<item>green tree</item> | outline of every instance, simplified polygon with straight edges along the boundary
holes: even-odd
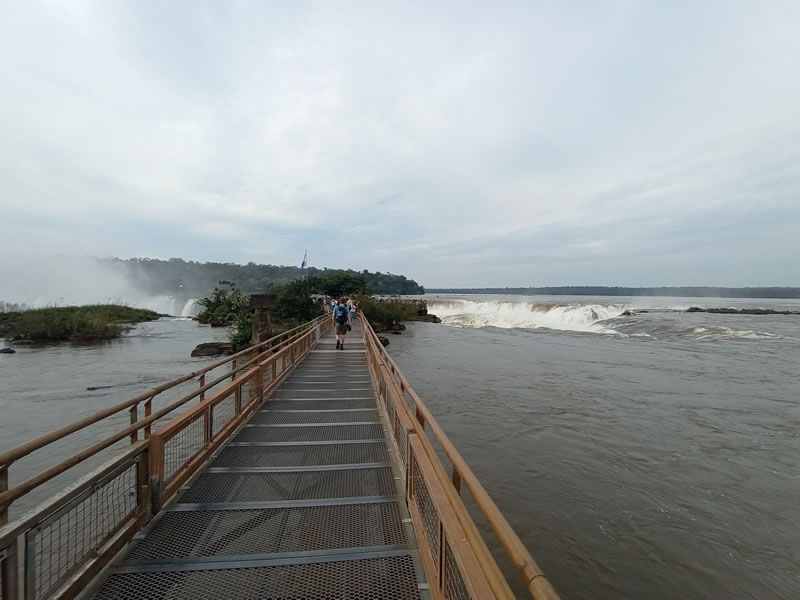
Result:
[[[367,292],[367,281],[364,275],[352,272],[345,272],[344,271],[334,273],[326,277],[314,278],[315,287],[325,294],[329,296],[337,298]]]
[[[234,282],[227,280],[220,280],[209,297],[203,298],[197,302],[205,308],[198,316],[198,322],[215,326],[226,326],[233,325],[241,313],[250,313],[249,302],[249,296],[245,295],[239,290]]]
[[[304,280],[295,280],[282,285],[271,286],[270,292],[276,295],[276,305],[272,313],[277,320],[294,320],[305,322],[314,319],[319,313],[319,308],[311,298],[311,282]]]

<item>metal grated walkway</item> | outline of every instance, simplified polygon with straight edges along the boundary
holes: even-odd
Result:
[[[259,409],[178,496],[131,544],[93,596],[99,599],[237,599],[420,599],[429,597],[414,534],[387,434],[375,395],[357,322],[342,351],[337,351],[331,331]]]

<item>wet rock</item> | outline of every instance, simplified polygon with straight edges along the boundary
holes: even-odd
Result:
[[[416,319],[417,321],[433,323],[441,323],[441,319],[435,315],[426,313],[425,315],[418,315]]]
[[[382,336],[378,336],[377,335],[378,339],[384,347],[389,345],[389,339],[386,337]]]
[[[16,350],[12,349],[13,348],[3,347],[5,348],[0,348],[0,354],[11,354],[16,353]]]
[[[233,354],[233,345],[228,342],[212,342],[210,343],[201,343],[192,351],[191,355],[192,357],[213,356]]]

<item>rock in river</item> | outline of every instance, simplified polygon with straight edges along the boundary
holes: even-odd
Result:
[[[233,344],[226,342],[213,342],[209,343],[200,343],[192,352],[191,357],[210,356],[215,356],[223,354],[233,354]]]

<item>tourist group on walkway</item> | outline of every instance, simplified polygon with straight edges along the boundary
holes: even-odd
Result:
[[[333,307],[333,316],[336,338],[336,350],[343,350],[344,346],[345,336],[350,329],[353,321],[356,317],[358,308],[357,303],[350,299],[346,299],[343,297],[336,300],[330,300]]]

